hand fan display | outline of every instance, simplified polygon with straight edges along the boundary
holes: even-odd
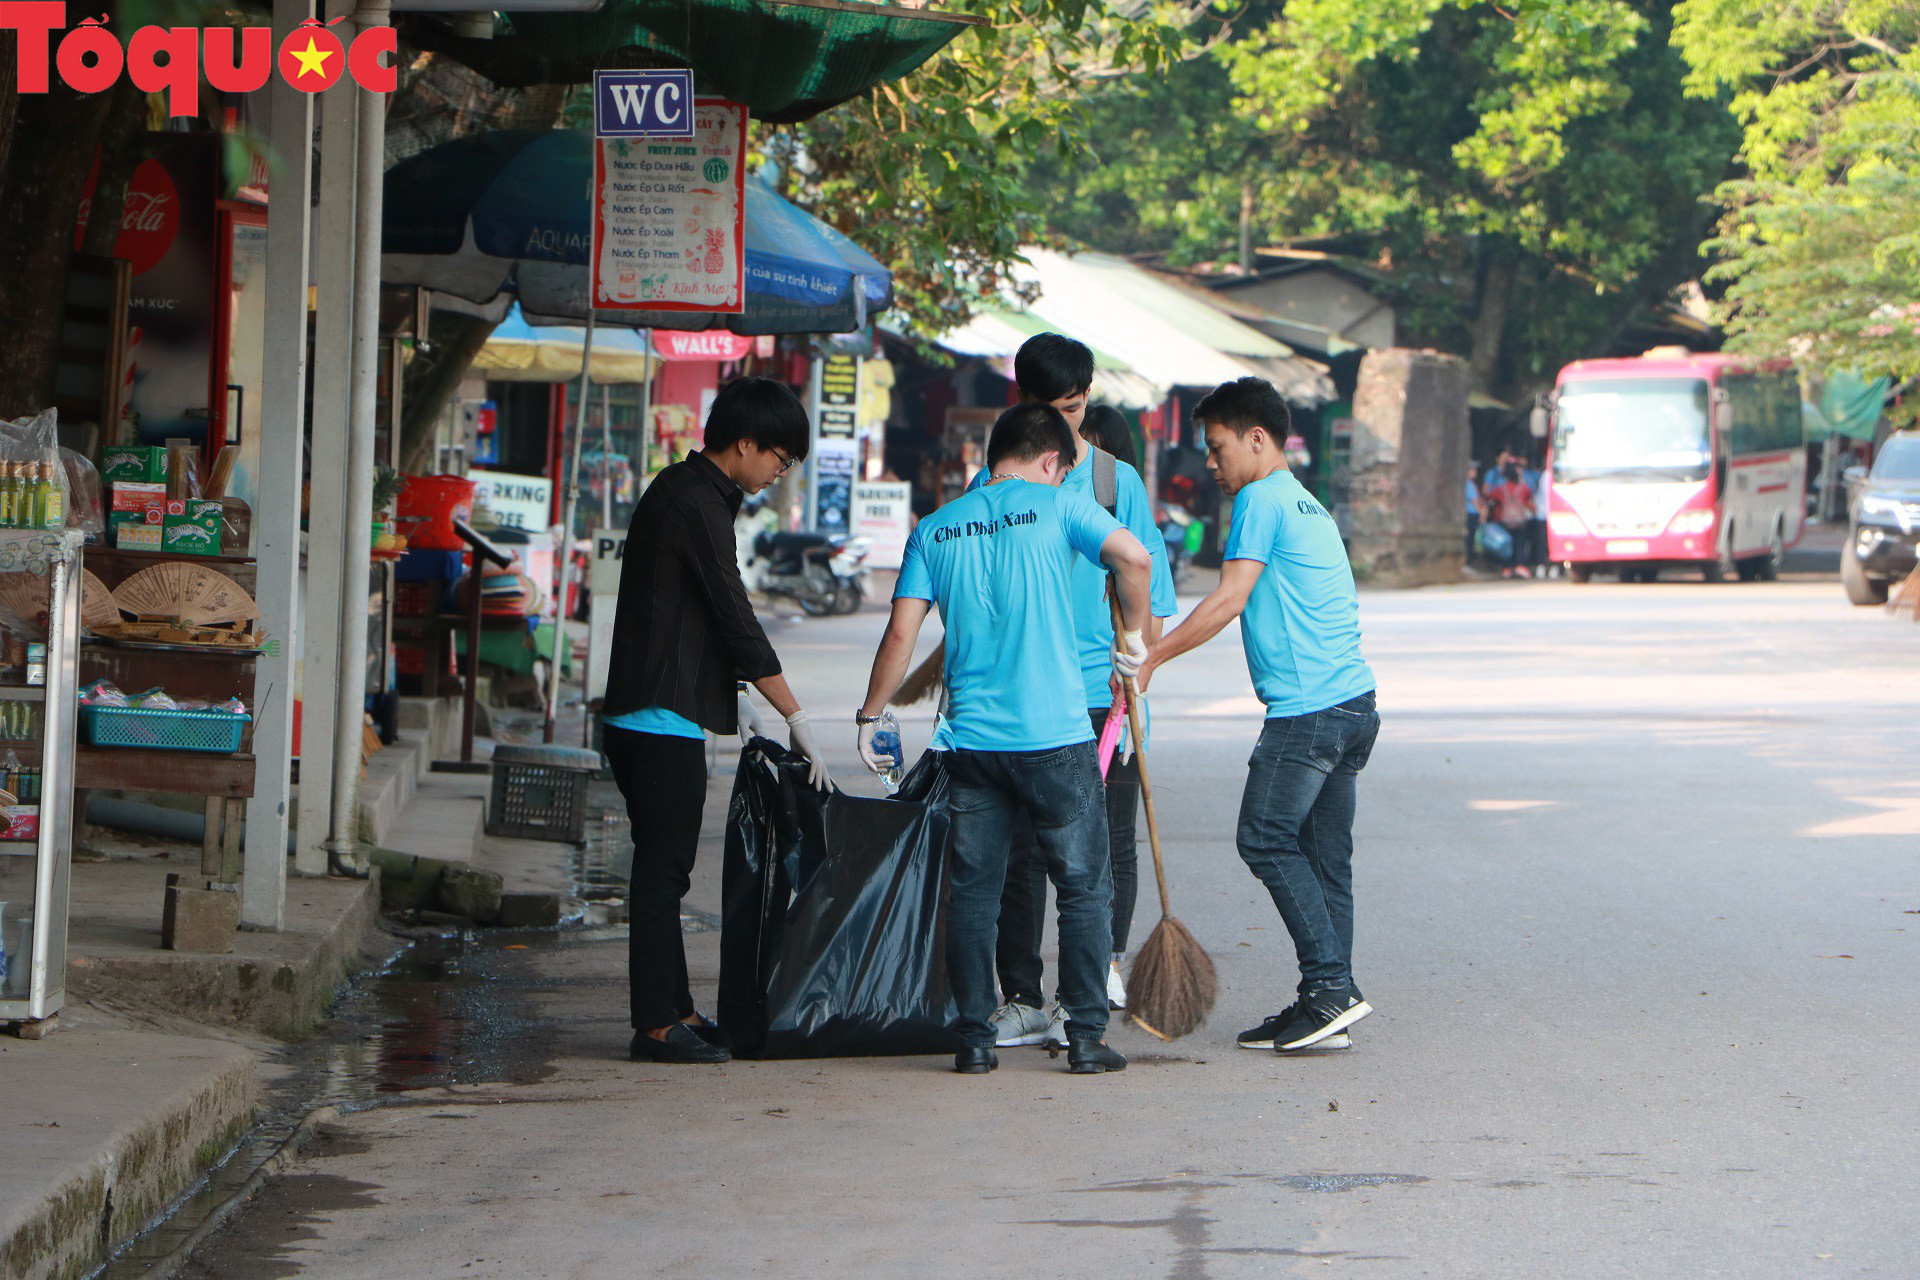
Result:
[[[0,607],[10,616],[9,627],[16,621],[19,629],[30,634],[29,638],[45,639],[49,598],[49,582],[46,576],[25,572],[0,574]],[[94,630],[116,627],[122,619],[113,594],[92,571],[83,571],[81,620],[84,627]]]
[[[124,580],[112,594],[119,610],[142,618],[173,619],[193,625],[210,626],[245,622],[259,616],[254,600],[231,578],[206,566],[180,561],[169,561],[146,568]]]

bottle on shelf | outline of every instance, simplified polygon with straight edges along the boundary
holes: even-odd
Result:
[[[64,493],[60,483],[61,478],[56,469],[60,464],[50,461],[41,463],[43,490],[40,528],[50,530],[59,530],[65,527]]]

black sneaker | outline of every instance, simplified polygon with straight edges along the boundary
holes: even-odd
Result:
[[[1237,1039],[1238,1047],[1251,1050],[1273,1051],[1276,1033],[1293,1017],[1297,1004],[1278,1014],[1270,1016],[1257,1027],[1241,1033]],[[1343,1050],[1352,1048],[1351,1039],[1346,1032],[1340,1030],[1309,1046],[1310,1050]]]
[[[1069,1072],[1073,1074],[1091,1074],[1123,1071],[1127,1065],[1127,1058],[1103,1042],[1095,1040],[1074,1040],[1069,1045]]]
[[[1343,987],[1309,993],[1291,1010],[1289,1020],[1274,1033],[1273,1046],[1276,1052],[1286,1052],[1317,1045],[1370,1014],[1373,1010],[1353,983]]]

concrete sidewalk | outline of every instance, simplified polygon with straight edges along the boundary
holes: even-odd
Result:
[[[78,862],[72,869],[68,1001],[56,1029],[39,1042],[0,1037],[0,1277],[45,1280],[83,1275],[138,1232],[232,1148],[254,1119],[258,1071],[279,1037],[309,1033],[376,939],[377,881],[293,879],[289,885],[286,928],[278,933],[241,932],[231,955],[200,955],[158,949],[165,874],[198,864],[198,849],[148,848],[124,857]]]

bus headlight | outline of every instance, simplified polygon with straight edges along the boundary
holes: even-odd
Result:
[[[1551,511],[1548,519],[1550,530],[1553,534],[1563,537],[1588,537],[1588,531],[1584,523],[1577,514],[1571,511]]]
[[[1669,525],[1669,531],[1675,534],[1688,535],[1705,533],[1713,527],[1716,517],[1712,508],[1683,511],[1674,516]]]

